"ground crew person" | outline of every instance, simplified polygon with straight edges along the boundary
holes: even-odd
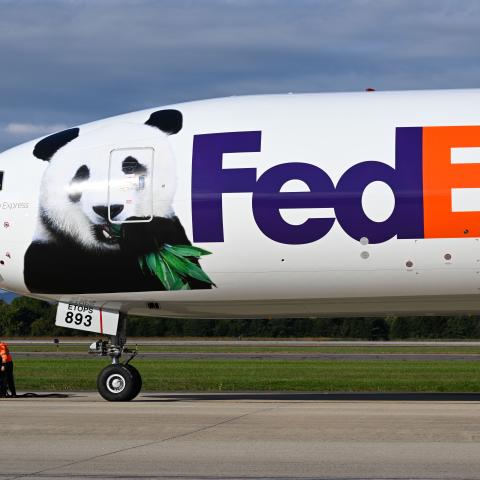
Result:
[[[0,370],[1,374],[0,391],[0,396],[5,397],[7,396],[7,387],[12,397],[16,397],[16,392],[14,380],[13,369],[13,362],[12,357],[9,351],[8,344],[0,341],[0,353],[1,365]]]

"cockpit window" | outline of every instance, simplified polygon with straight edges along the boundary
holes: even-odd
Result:
[[[0,192],[3,188],[3,182],[4,172],[2,171],[0,171]]]

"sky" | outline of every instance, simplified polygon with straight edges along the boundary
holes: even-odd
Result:
[[[68,127],[117,114],[189,100],[233,95],[292,92],[360,91],[370,86],[379,90],[480,87],[480,2],[476,0],[201,0],[62,0],[0,0],[0,151],[25,141]]]

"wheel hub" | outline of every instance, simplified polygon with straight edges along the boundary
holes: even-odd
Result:
[[[112,393],[117,394],[121,392],[125,389],[126,383],[126,382],[122,375],[121,375],[117,373],[111,375],[107,378],[106,385],[107,389]]]

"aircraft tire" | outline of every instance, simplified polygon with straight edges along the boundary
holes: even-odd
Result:
[[[134,381],[135,387],[132,393],[134,395],[130,398],[133,399],[140,393],[142,386],[142,378],[139,371],[133,365],[129,364],[125,365],[125,367],[131,371]]]
[[[112,364],[104,368],[97,377],[97,387],[98,391],[103,398],[109,401],[130,401],[139,393],[138,385],[138,381],[136,381],[135,376],[131,369],[122,364]]]

